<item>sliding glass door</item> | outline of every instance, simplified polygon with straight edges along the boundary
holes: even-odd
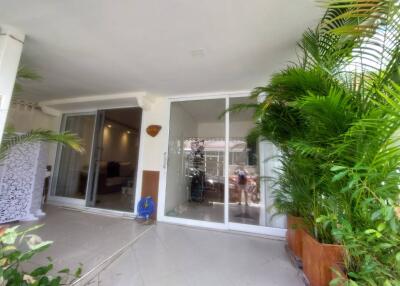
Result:
[[[231,112],[229,116],[229,214],[229,223],[255,226],[259,226],[275,228],[285,228],[285,217],[281,215],[277,215],[273,205],[273,193],[277,187],[276,179],[277,179],[280,166],[279,155],[279,150],[271,142],[265,141],[253,140],[247,137],[251,129],[255,127],[254,123],[252,110],[246,110],[239,112]],[[230,107],[240,104],[255,103],[246,98],[229,98]]]
[[[80,200],[82,205],[85,205],[86,192],[90,170],[92,149],[95,126],[96,114],[75,114],[73,115],[64,115],[62,123],[62,131],[67,131],[76,134],[80,138],[85,150],[83,153],[79,153],[67,147],[59,146],[56,163],[57,162],[53,184],[53,196],[61,198]]]
[[[134,208],[136,184],[136,177],[138,166],[142,109],[137,107],[119,109],[101,110],[97,112],[96,128],[93,152],[93,168],[90,176],[91,180],[88,185],[87,206],[103,209],[126,212],[133,212]]]
[[[218,116],[225,110],[225,99],[216,99],[214,100],[202,100],[179,102],[173,102],[171,106],[170,127],[168,149],[168,164],[165,207],[165,215],[169,217],[182,218],[203,221],[224,223],[225,177],[224,173],[225,155],[225,119]]]
[[[284,231],[286,218],[277,214],[273,206],[273,193],[277,185],[276,180],[279,168],[279,150],[271,143],[267,141],[248,140],[247,136],[254,126],[253,114],[251,110],[236,112],[230,112],[224,115],[224,110],[237,104],[251,103],[248,97],[220,96],[222,98],[180,101],[172,101],[170,108],[170,122],[167,163],[164,214],[163,219],[174,222],[255,232],[282,235]]]
[[[139,162],[139,154],[142,111],[141,107],[132,107],[118,109],[100,110],[92,113],[68,114],[63,116],[61,130],[70,132],[75,134],[80,138],[85,150],[82,154],[66,147],[59,146],[57,153],[56,166],[52,183],[51,200],[70,205],[77,205],[122,212],[132,213],[134,209],[136,190],[136,184]]]

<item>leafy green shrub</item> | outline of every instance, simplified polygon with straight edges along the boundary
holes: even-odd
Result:
[[[38,267],[32,270],[26,271],[22,269],[28,265],[26,265],[35,255],[44,251],[53,243],[50,241],[42,241],[40,237],[31,233],[41,226],[37,226],[21,231],[19,226],[15,226],[8,228],[3,228],[0,232],[0,285],[9,286],[49,286],[68,285],[75,279],[79,277],[81,273],[80,266],[74,273],[70,273],[69,269],[64,269],[59,271],[55,274],[50,274],[53,270],[53,265],[51,261],[46,265]]]
[[[349,278],[345,285],[400,285],[400,96],[400,1],[396,0],[322,0],[327,10],[317,29],[305,31],[299,44],[301,51],[299,62],[274,75],[266,86],[255,88],[251,96],[260,100],[259,104],[246,106],[254,109],[256,127],[251,134],[252,138],[267,139],[279,147],[283,153],[281,174],[277,183],[281,186],[274,194],[276,207],[282,212],[303,217],[306,221],[310,231],[319,242],[343,244],[346,250],[345,265]],[[240,111],[245,105],[238,105],[229,110]]]

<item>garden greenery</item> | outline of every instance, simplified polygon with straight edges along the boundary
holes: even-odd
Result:
[[[57,272],[54,272],[52,263],[50,259],[48,264],[33,268],[28,262],[33,256],[46,250],[52,243],[51,241],[42,241],[40,237],[30,232],[34,231],[41,226],[37,226],[23,230],[18,226],[6,228],[0,229],[0,285],[9,286],[50,286],[69,285],[81,275],[81,267],[77,268],[72,274],[69,269],[63,269]],[[23,268],[31,268],[29,271],[23,270]]]
[[[70,285],[74,280],[80,276],[82,270],[79,266],[73,274],[66,268],[55,273],[50,257],[48,264],[27,270],[33,266],[27,263],[36,255],[46,250],[53,243],[50,241],[44,241],[38,236],[31,233],[41,226],[40,225],[22,230],[20,226],[7,227],[9,226],[0,227],[0,286],[49,286]],[[13,148],[18,148],[19,145],[41,142],[50,142],[59,143],[78,152],[84,151],[81,141],[77,135],[69,132],[57,133],[50,130],[37,129],[24,133],[17,133],[11,126],[5,129],[0,146],[0,164],[5,160]],[[19,82],[22,79],[27,79],[36,80],[40,78],[37,74],[26,68],[20,68],[17,75],[17,83],[14,88],[14,91],[20,91],[22,88]]]
[[[53,243],[49,241],[42,241],[41,238],[31,232],[41,226],[37,226],[23,230],[18,226],[11,227],[3,226],[0,230],[0,286],[22,286],[26,285],[39,286],[50,286],[67,285],[81,274],[81,270],[80,266],[74,273],[70,273],[69,269],[64,269],[54,274],[53,265],[50,259],[48,264],[37,267],[29,271],[22,269],[30,266],[28,262],[37,254],[46,250]],[[76,135],[67,132],[61,133],[56,133],[52,131],[38,129],[22,134],[17,133],[11,128],[6,128],[0,147],[0,161],[5,160],[10,152],[14,148],[18,148],[19,145],[40,142],[54,142],[62,144],[79,152],[83,152],[83,147],[80,142],[80,140]]]
[[[256,127],[248,137],[269,140],[282,149],[281,168],[278,183],[281,187],[275,193],[275,205],[280,212],[303,217],[310,231],[319,242],[342,244],[346,250],[345,265],[350,281],[333,280],[331,285],[400,285],[400,124],[400,4],[398,0],[322,0],[326,12],[318,26],[305,32],[300,42],[299,62],[274,75],[266,86],[254,88],[251,97],[258,100],[258,104],[234,106],[231,111],[254,107]]]

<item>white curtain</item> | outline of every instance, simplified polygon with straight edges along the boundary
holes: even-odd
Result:
[[[81,116],[72,116],[67,118],[65,130],[77,134],[81,140],[86,152],[82,154],[77,152],[67,147],[62,147],[60,157],[56,189],[55,193],[58,196],[77,198],[84,198],[85,184],[88,174],[94,127],[94,115],[83,115]],[[81,189],[83,193],[79,192]]]

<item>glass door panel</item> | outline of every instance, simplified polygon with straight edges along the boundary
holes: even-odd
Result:
[[[104,127],[105,115],[105,111],[97,111],[95,127],[94,142],[93,146],[92,159],[93,162],[91,163],[92,167],[88,176],[88,193],[86,197],[86,205],[91,207],[95,207],[96,202],[97,198],[97,191],[100,172],[100,166],[103,144],[103,137],[104,133],[102,131]]]
[[[98,208],[128,212],[134,211],[136,177],[138,166],[140,134],[142,115],[142,109],[138,107],[133,108],[127,108],[104,110],[98,111],[97,115],[96,126],[95,146],[93,152],[93,174],[89,177],[94,179],[88,184],[90,192],[87,197],[88,205]]]
[[[56,171],[56,181],[54,185],[54,194],[57,196],[78,199],[85,199],[86,193],[89,170],[91,155],[91,151],[93,139],[95,120],[95,114],[87,114],[85,115],[68,115],[63,117],[63,131],[68,131],[74,133],[80,138],[85,150],[83,153],[78,153],[70,148],[61,146],[59,147],[57,157],[58,167]]]
[[[167,180],[165,206],[165,216],[224,223],[224,200],[225,178],[224,173],[225,155],[225,119],[218,116],[225,110],[225,99],[214,99],[210,100],[200,100],[171,103],[169,140],[168,147]]]
[[[275,211],[273,205],[274,178],[276,178],[276,171],[279,166],[278,149],[271,143],[267,141],[253,142],[247,140],[247,136],[254,125],[252,109],[239,112],[231,112],[229,118],[229,168],[228,172],[229,180],[229,222],[234,223],[281,228],[285,228],[285,220],[284,216],[274,215]],[[230,106],[245,103],[252,103],[248,98],[230,98]]]

